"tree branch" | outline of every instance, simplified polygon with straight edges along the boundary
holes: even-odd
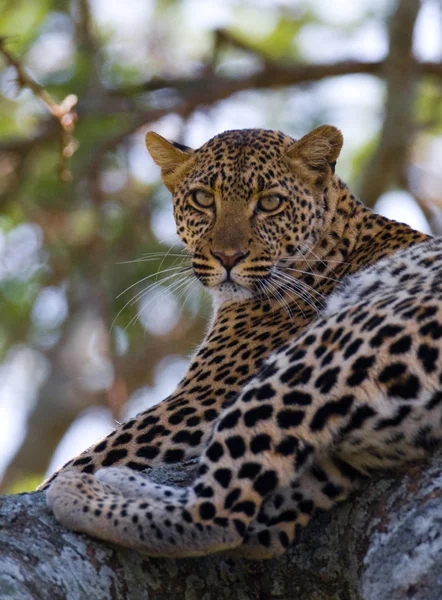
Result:
[[[166,88],[174,89],[179,93],[185,95],[192,91],[201,90],[216,85],[218,89],[231,89],[235,91],[256,88],[280,87],[315,81],[329,77],[360,73],[377,74],[381,72],[384,62],[380,61],[372,62],[347,61],[331,64],[307,64],[283,65],[274,62],[266,65],[260,71],[241,77],[221,76],[217,74],[211,73],[198,77],[186,78],[154,78],[144,83],[111,91],[110,95],[125,96],[144,93]],[[442,76],[442,67],[439,72]]]
[[[191,91],[201,90],[214,85],[219,89],[227,89],[235,91],[240,91],[248,89],[280,87],[318,81],[324,78],[355,74],[368,74],[383,77],[389,59],[381,61],[364,62],[360,61],[345,61],[336,63],[283,65],[275,62],[265,65],[263,69],[257,72],[241,77],[222,76],[212,73],[198,77],[186,78],[155,78],[143,83],[109,91],[110,96],[126,96],[135,95],[167,88],[175,90],[179,93],[185,95]],[[438,62],[420,62],[413,59],[409,65],[411,71],[416,75],[422,76],[426,75],[442,77],[442,64]]]
[[[115,547],[65,530],[56,522],[45,506],[42,493],[0,497],[0,597],[37,600],[49,597],[53,600],[71,600],[84,597],[130,599],[149,597],[150,600],[228,598],[271,600],[330,599],[365,600],[431,600],[442,597],[442,576],[440,522],[442,503],[442,458],[439,454],[429,464],[419,464],[396,476],[380,478],[331,512],[316,516],[286,555],[271,561],[246,561],[218,555],[186,560],[144,558],[135,552]],[[152,470],[150,477],[160,483],[182,485],[190,482],[195,471],[194,465]]]
[[[110,114],[108,103],[111,96],[128,97],[134,95],[157,91],[163,89],[169,89],[176,93],[176,98],[168,98],[165,106],[144,110],[137,109],[132,103],[124,102],[115,107],[118,113],[125,114],[129,113],[133,115],[132,121],[119,133],[106,140],[94,155],[88,166],[87,177],[91,193],[99,203],[101,198],[97,177],[101,163],[105,154],[113,150],[116,146],[142,126],[172,112],[186,117],[200,105],[209,105],[226,98],[237,92],[254,89],[265,89],[289,86],[318,81],[324,78],[353,74],[368,74],[383,76],[388,61],[363,62],[357,61],[346,61],[333,64],[307,64],[283,65],[273,62],[267,62],[261,71],[241,77],[220,76],[210,72],[198,77],[188,78],[155,78],[140,85],[109,91],[107,95],[101,95],[99,104],[92,107],[80,100],[77,113],[84,117],[96,114]],[[415,77],[426,74],[442,77],[442,67],[440,63],[409,61],[407,72]],[[15,151],[30,147],[30,141],[19,138],[4,143],[0,150]],[[36,135],[34,140],[36,144],[47,139],[44,135]]]

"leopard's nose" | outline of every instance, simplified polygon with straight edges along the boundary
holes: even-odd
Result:
[[[211,250],[211,254],[222,264],[228,273],[232,270],[231,269],[244,259],[248,254],[244,252],[240,251],[233,253],[216,252]]]

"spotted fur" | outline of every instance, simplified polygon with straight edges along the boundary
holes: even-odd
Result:
[[[173,196],[178,233],[190,252],[195,275],[212,294],[215,308],[211,326],[177,391],[161,403],[124,424],[67,465],[46,484],[48,503],[65,526],[156,556],[191,556],[227,549],[244,555],[264,558],[282,553],[294,538],[297,527],[306,524],[317,508],[327,509],[346,496],[357,480],[376,469],[387,468],[424,455],[440,437],[442,374],[438,360],[442,342],[441,302],[442,244],[403,225],[376,215],[356,199],[333,171],[343,141],[339,130],[325,125],[296,141],[281,133],[264,130],[241,130],[222,133],[196,151],[168,142],[156,134],[147,134],[147,146]],[[173,463],[199,455],[199,475],[191,487],[179,489],[153,484],[141,471],[151,466]]]

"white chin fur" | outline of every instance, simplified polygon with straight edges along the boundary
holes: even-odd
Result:
[[[249,290],[233,282],[224,282],[216,287],[207,289],[212,297],[213,307],[216,312],[224,303],[232,301],[239,302],[253,298],[253,293]]]

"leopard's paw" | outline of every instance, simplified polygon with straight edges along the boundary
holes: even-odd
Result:
[[[95,474],[96,479],[102,483],[107,484],[112,488],[115,489],[124,496],[128,498],[136,498],[145,496],[148,489],[151,492],[152,485],[147,476],[139,473],[127,467],[110,467],[99,469]]]
[[[72,530],[86,533],[103,538],[101,531],[107,520],[102,518],[104,506],[123,498],[118,492],[105,483],[99,482],[93,475],[80,473],[72,470],[68,470],[59,474],[46,492],[46,499],[56,518],[63,525]]]

